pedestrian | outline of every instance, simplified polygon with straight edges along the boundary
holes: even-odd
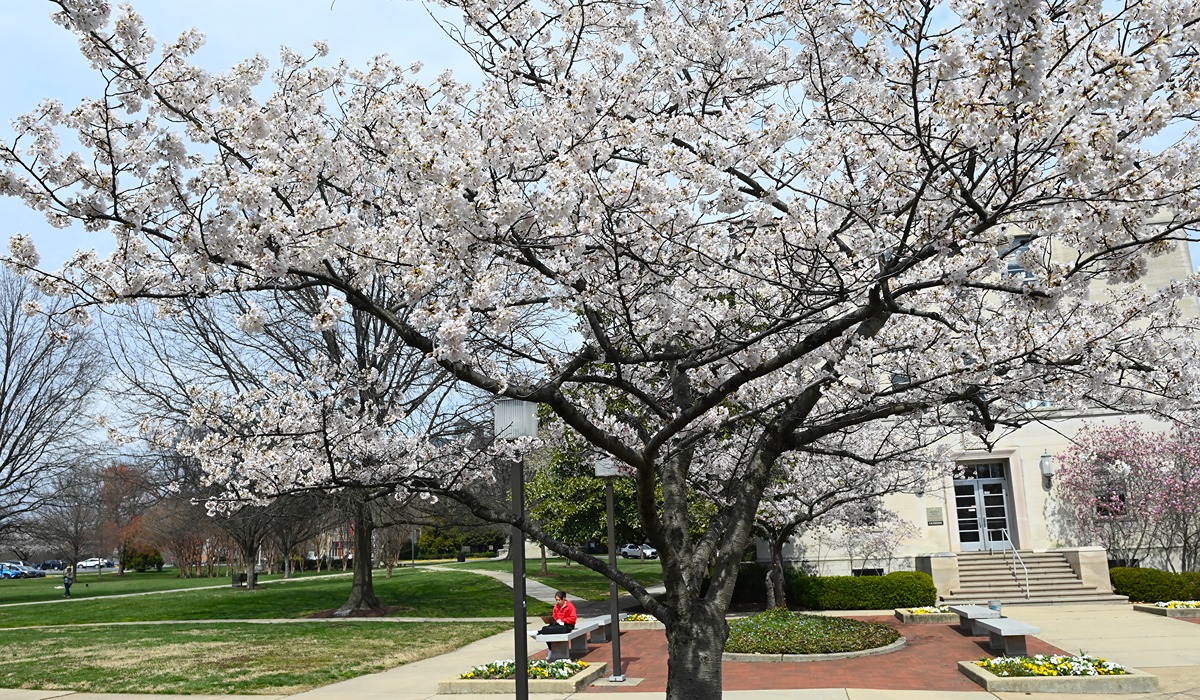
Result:
[[[68,567],[64,572],[63,581],[64,593],[64,597],[69,598],[71,597],[70,593],[70,589],[73,582],[73,567]]]

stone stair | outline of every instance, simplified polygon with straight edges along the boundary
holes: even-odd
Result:
[[[1012,553],[996,552],[988,553],[958,553],[959,587],[943,597],[946,604],[981,603],[998,599],[1003,604],[1112,603],[1117,604],[1129,602],[1127,598],[1083,584],[1061,552],[1046,552],[1019,551],[1020,559],[1028,570],[1029,598],[1025,591],[1025,570],[1018,563],[1014,577]]]

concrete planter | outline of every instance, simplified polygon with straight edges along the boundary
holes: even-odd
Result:
[[[620,629],[623,631],[650,630],[665,630],[665,626],[661,621],[655,620],[650,621],[624,621],[620,622]]]
[[[1130,672],[1125,675],[1097,676],[1023,677],[1000,677],[970,661],[961,661],[958,665],[961,672],[989,692],[1083,694],[1126,694],[1154,692],[1159,688],[1156,676],[1134,669],[1126,669]]]
[[[605,674],[608,665],[604,663],[596,663],[589,666],[568,679],[529,679],[528,684],[530,694],[539,693],[551,693],[566,694],[578,692]],[[438,682],[438,694],[489,694],[515,696],[516,687],[515,679],[456,679]]]
[[[1189,618],[1200,617],[1200,608],[1163,608],[1152,605],[1137,604],[1133,606],[1135,610],[1166,617],[1177,618]]]
[[[953,612],[941,613],[913,614],[909,608],[897,608],[895,611],[895,617],[904,624],[957,624],[959,620],[958,616]]]
[[[881,647],[857,651],[823,654],[773,654],[733,653],[727,652],[723,654],[722,661],[729,662],[762,662],[773,663],[786,662],[790,663],[844,659],[885,654],[900,650],[905,646],[906,640],[903,636],[892,643]]]

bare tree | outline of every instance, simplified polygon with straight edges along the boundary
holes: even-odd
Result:
[[[69,330],[53,317],[67,306],[62,301],[50,299],[35,291],[28,282],[8,272],[0,272],[0,533],[13,526],[20,517],[47,502],[55,491],[49,487],[55,477],[77,463],[89,423],[88,402],[102,375],[100,357],[86,329],[78,327]]]
[[[95,551],[99,544],[99,503],[97,497],[99,485],[95,469],[86,465],[56,474],[51,483],[52,498],[47,498],[28,523],[28,532],[43,546],[71,564],[81,560],[85,552]]]

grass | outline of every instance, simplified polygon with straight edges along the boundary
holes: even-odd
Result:
[[[588,600],[603,600],[608,598],[610,591],[609,580],[592,570],[577,564],[566,566],[561,559],[548,559],[548,574],[540,574],[540,559],[530,559],[526,561],[527,577],[555,589],[567,591],[570,597]],[[661,565],[658,560],[635,560],[619,561],[618,565],[621,570],[637,579],[644,586],[654,585],[662,582]],[[450,565],[456,568],[474,568],[512,572],[512,562],[489,560]]]
[[[456,622],[414,623],[342,622],[279,624],[224,623],[212,625],[138,625],[89,628],[86,634],[71,628],[0,631],[0,687],[109,693],[288,694],[431,657],[510,628],[512,623]]]
[[[726,651],[734,653],[791,654],[814,654],[856,651],[881,647],[893,642],[901,636],[896,629],[884,624],[859,621],[852,619],[800,614],[784,609],[773,609],[756,615],[731,621]]]
[[[72,587],[72,598],[81,598],[218,586],[228,587],[231,583],[228,576],[205,578],[179,578],[175,569],[168,569],[161,572],[127,572],[123,577],[111,572],[98,574],[94,570],[77,574],[76,582]],[[45,578],[0,580],[0,604],[30,602],[56,599],[62,597],[62,572],[48,572]],[[329,572],[305,572],[302,576],[294,573],[293,577],[349,576],[339,571]],[[259,574],[259,582],[283,580],[282,574]]]
[[[128,597],[97,596],[90,599],[63,601],[59,591],[54,604],[17,606],[0,608],[0,627],[178,620],[300,618],[340,606],[349,595],[350,577],[324,577],[304,578],[263,586],[255,590],[234,589],[226,585],[219,588]],[[406,568],[396,570],[390,579],[377,572],[374,578],[375,593],[383,605],[397,607],[389,615],[450,618],[504,617],[512,614],[512,588],[486,577],[472,574]],[[529,615],[547,614],[551,609],[549,604],[530,599],[528,603]],[[77,589],[83,592],[82,582],[72,588],[73,599]]]

